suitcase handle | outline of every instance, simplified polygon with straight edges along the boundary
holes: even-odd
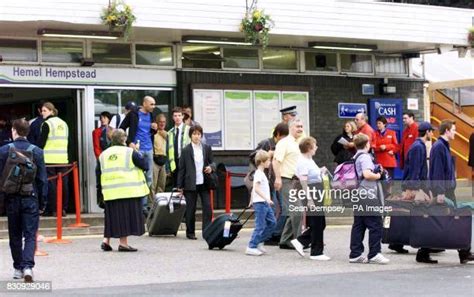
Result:
[[[247,210],[251,208],[251,207],[248,206],[244,208],[242,212],[241,212],[237,218],[237,220],[240,220],[243,215]],[[254,214],[253,212],[252,214],[250,214],[242,225],[245,225],[248,221]]]
[[[170,209],[170,213],[173,213],[174,211],[174,206],[171,202],[173,195],[175,192],[179,192],[177,190],[177,188],[172,188],[169,200],[168,201],[168,206],[167,204],[169,211]],[[182,200],[184,195],[182,193],[180,196],[179,204],[181,205]]]

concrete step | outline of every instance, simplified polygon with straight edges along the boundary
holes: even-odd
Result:
[[[86,235],[98,235],[103,234],[103,214],[84,214],[82,217],[82,222],[90,225],[89,227],[81,228],[68,227],[68,225],[75,222],[75,217],[68,215],[68,217],[63,219],[63,237]],[[56,237],[56,218],[50,217],[42,217],[40,223],[39,234],[45,237]],[[327,225],[351,225],[353,220],[352,217],[327,217],[326,219]],[[8,228],[6,223],[7,221],[5,217],[0,218],[0,222],[5,228],[0,229],[0,239],[8,238]],[[196,229],[199,230],[202,228],[202,212],[196,212]],[[245,228],[254,228],[254,219],[252,216],[244,227]],[[249,210],[242,216],[242,220],[245,220],[253,211]],[[215,217],[226,212],[223,210],[216,210],[214,213]],[[185,231],[187,226],[183,223],[179,227],[179,231]],[[235,215],[239,214],[241,210],[232,211]]]

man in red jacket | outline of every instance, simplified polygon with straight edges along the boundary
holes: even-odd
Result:
[[[400,168],[403,169],[404,165],[404,161],[405,161],[409,150],[412,145],[418,137],[418,125],[414,119],[414,114],[410,112],[403,113],[403,122],[406,126],[402,136],[400,148],[401,148],[400,155]]]
[[[355,134],[363,133],[364,134],[368,136],[371,147],[375,146],[373,142],[375,137],[375,132],[373,128],[367,123],[368,119],[367,115],[363,113],[358,113],[355,117],[354,121],[355,121],[357,128],[358,128]]]

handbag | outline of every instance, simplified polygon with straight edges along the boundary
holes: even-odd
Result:
[[[204,183],[209,190],[215,190],[218,186],[218,177],[216,173],[214,171],[210,173],[204,173]]]

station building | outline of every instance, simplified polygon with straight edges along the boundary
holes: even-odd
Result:
[[[227,165],[246,165],[249,151],[261,140],[270,136],[272,129],[280,120],[279,108],[296,104],[307,134],[317,138],[319,148],[316,159],[320,165],[331,165],[333,157],[329,148],[332,141],[342,130],[345,119],[338,108],[340,103],[366,103],[369,98],[402,98],[406,110],[408,98],[417,101],[417,108],[412,110],[420,120],[429,116],[424,77],[413,73],[411,61],[424,53],[455,51],[469,59],[468,27],[472,26],[474,10],[468,9],[394,3],[382,1],[321,1],[299,0],[294,1],[264,0],[258,2],[258,7],[270,15],[276,25],[270,32],[270,43],[266,49],[246,43],[238,27],[246,11],[245,1],[217,0],[185,0],[173,1],[127,0],[136,18],[131,36],[127,39],[111,35],[99,17],[109,0],[68,0],[28,1],[4,1],[0,10],[0,116],[9,119],[20,117],[35,118],[35,104],[42,100],[54,102],[70,129],[70,140],[74,147],[70,159],[79,163],[83,211],[97,212],[95,192],[95,159],[92,148],[92,131],[97,125],[100,112],[121,113],[124,105],[129,101],[140,103],[145,94],[154,97],[157,102],[156,113],[165,113],[171,125],[170,110],[184,104],[193,106],[195,120],[201,123],[215,151],[216,160]]]

